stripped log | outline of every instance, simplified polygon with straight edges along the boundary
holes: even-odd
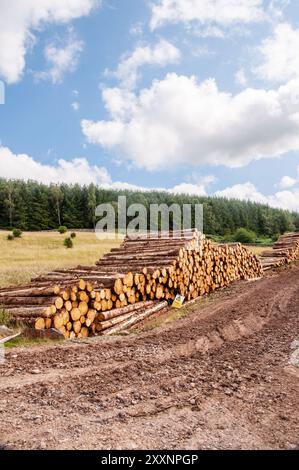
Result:
[[[146,309],[140,313],[137,312],[136,315],[131,316],[129,319],[124,321],[117,325],[113,326],[113,327],[102,332],[102,335],[112,335],[126,329],[130,328],[137,323],[138,323],[146,318],[151,315],[167,307],[169,303],[165,302],[160,302],[155,305]]]
[[[261,253],[260,258],[263,270],[268,270],[277,267],[285,265],[299,258],[299,232],[294,233],[289,233],[282,235],[279,239],[273,246],[272,250]]]

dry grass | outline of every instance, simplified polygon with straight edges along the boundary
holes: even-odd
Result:
[[[92,264],[112,248],[118,246],[120,242],[111,240],[98,240],[93,232],[76,232],[77,236],[74,240],[74,248],[68,249],[63,246],[63,241],[69,234],[60,235],[58,232],[29,232],[23,233],[21,238],[8,241],[7,236],[9,232],[0,231],[0,287],[18,284],[27,283],[31,278],[58,268],[69,267],[73,267],[79,264]],[[263,251],[271,249],[270,247],[266,247],[248,246],[248,248],[258,255]]]
[[[266,251],[271,251],[272,249],[272,247],[266,246],[258,246],[246,245],[246,249],[247,248],[253,252],[254,254],[259,255],[263,252]]]
[[[98,240],[93,232],[76,232],[77,236],[74,240],[74,248],[68,249],[63,246],[63,241],[69,234],[61,235],[55,232],[29,232],[23,233],[21,238],[8,241],[7,236],[9,232],[0,231],[0,287],[11,285],[26,283],[31,280],[30,278],[57,268],[73,267],[79,264],[92,264],[112,248],[119,245],[119,241],[105,240]]]

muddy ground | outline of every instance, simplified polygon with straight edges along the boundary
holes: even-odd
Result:
[[[143,326],[144,331],[135,332],[126,337],[96,338],[84,342],[44,345],[6,350],[5,362],[0,368],[0,447],[11,449],[297,449],[299,444],[299,264],[275,272],[258,281],[238,283],[191,306],[182,318],[165,325],[160,315]]]

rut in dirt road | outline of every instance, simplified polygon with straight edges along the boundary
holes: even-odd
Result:
[[[298,321],[299,303],[299,266],[295,265],[270,277],[254,282],[239,284],[191,307],[188,316],[168,325],[124,338],[96,338],[85,343],[56,345],[9,351],[6,355],[6,363],[0,367],[1,444],[11,448],[66,448],[75,449],[128,448],[180,449],[215,448],[295,448],[298,444],[298,385],[299,369],[290,360],[295,342],[299,337]]]

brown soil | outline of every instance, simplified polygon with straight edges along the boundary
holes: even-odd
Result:
[[[160,315],[143,326],[144,331],[124,337],[96,338],[82,342],[47,345],[7,350],[5,363],[0,368],[0,447],[12,449],[275,449],[293,449],[298,447],[299,357],[299,265],[297,264],[257,281],[239,283],[189,307],[187,316],[153,329],[153,325],[166,319]]]

